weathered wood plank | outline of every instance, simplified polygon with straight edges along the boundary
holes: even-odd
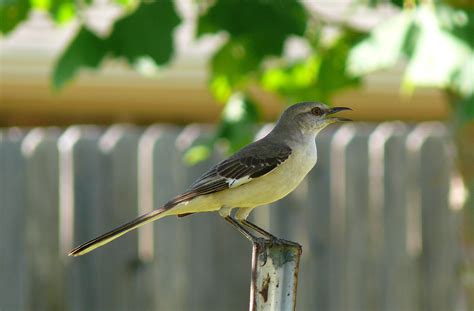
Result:
[[[368,189],[368,211],[366,223],[367,245],[367,249],[366,258],[367,264],[366,271],[367,275],[365,301],[364,308],[378,310],[382,308],[383,300],[383,268],[384,226],[384,220],[383,216],[384,210],[384,172],[385,144],[392,134],[393,130],[392,124],[388,123],[383,123],[376,126],[374,130],[367,136],[368,150],[368,160],[367,164],[368,170],[368,180],[366,181]]]
[[[405,146],[408,129],[399,125],[394,124],[388,129],[392,131],[381,147],[381,160],[383,167],[382,195],[380,199],[383,206],[383,240],[384,244],[383,257],[383,301],[382,309],[387,311],[408,310],[418,310],[414,294],[417,290],[416,273],[413,269],[415,265],[415,258],[408,253],[407,221],[408,217],[407,204],[407,190],[410,185],[408,180],[409,172],[408,162]]]
[[[245,310],[248,306],[250,276],[251,244],[216,213],[203,213],[192,215],[179,220],[188,222],[186,226],[188,238],[188,266],[189,285],[191,289],[201,288],[200,292],[192,289],[189,293],[189,310],[215,309],[220,310]],[[193,181],[222,159],[225,156],[215,152],[210,158],[193,166],[181,164],[186,176],[185,188],[189,186]],[[183,151],[195,141],[204,141],[211,134],[209,129],[193,126],[184,129],[177,141],[177,148]]]
[[[59,191],[59,158],[57,146],[57,140],[60,134],[59,129],[49,128],[36,128],[28,133],[23,141],[22,150],[27,162],[26,167],[26,196],[28,217],[25,219],[28,239],[27,245],[30,255],[27,259],[29,263],[30,293],[29,310],[65,310],[65,304],[64,267],[60,252],[59,223]]]
[[[303,310],[330,310],[330,287],[329,287],[331,276],[329,267],[330,265],[331,199],[330,191],[331,179],[330,167],[332,161],[330,152],[332,137],[337,128],[333,127],[318,135],[316,139],[318,156],[316,167],[309,174],[307,178],[307,190],[304,215],[304,220],[301,224],[306,232],[308,242],[307,245],[303,244],[303,252],[302,261],[300,265],[300,280],[298,289],[297,308]]]
[[[330,183],[331,206],[330,225],[330,233],[329,240],[331,245],[330,252],[330,264],[329,268],[331,277],[329,281],[329,302],[330,310],[347,310],[347,289],[345,283],[345,278],[347,269],[346,265],[347,247],[347,219],[346,221],[347,213],[347,172],[346,168],[347,156],[346,149],[356,133],[355,125],[349,124],[340,127],[332,137],[330,154],[331,158],[330,165],[330,172],[331,176]]]
[[[153,275],[156,293],[154,303],[156,310],[186,310],[187,306],[188,285],[186,265],[188,261],[186,250],[187,244],[185,232],[186,228],[186,221],[181,221],[174,217],[165,217],[154,224],[154,259]],[[168,126],[157,126],[148,129],[145,134],[150,136],[150,142],[154,146],[150,150],[152,154],[150,169],[153,173],[154,208],[158,208],[179,192],[183,186],[184,172],[179,168],[182,164],[181,155],[175,147],[175,142],[179,132],[179,128]]]
[[[452,151],[448,149],[444,128],[439,124],[432,124],[432,134],[421,145],[419,158],[420,162],[421,189],[420,198],[422,217],[422,255],[421,259],[422,303],[424,310],[455,310],[456,300],[459,289],[459,280],[456,273],[459,262],[459,246],[457,241],[456,218],[449,205],[449,199],[450,181],[452,165]]]
[[[218,218],[209,213],[202,214],[198,213],[185,218],[181,218],[179,222],[185,222],[185,232],[187,245],[186,249],[187,253],[187,259],[186,267],[189,287],[187,301],[187,309],[192,310],[197,310],[215,305],[216,310],[220,308],[220,302],[215,292],[215,286],[220,286],[220,292],[225,292],[226,287],[223,283],[219,284],[219,278],[218,271],[213,268],[217,259],[214,255],[218,237],[216,230]],[[182,157],[186,149],[196,141],[204,139],[209,135],[200,127],[191,125],[183,129],[176,141],[175,145]],[[204,161],[200,162],[190,167],[183,162],[179,167],[184,177],[182,189],[188,188],[190,184],[210,167],[213,165],[213,158],[209,158]],[[196,292],[195,288],[203,288]]]
[[[28,253],[25,242],[26,224],[25,220],[28,216],[26,212],[25,183],[25,160],[22,155],[21,150],[22,141],[25,134],[17,129],[11,129],[0,133],[0,245],[0,310],[25,310],[29,304],[29,298],[28,285],[29,279],[26,259]]]
[[[369,199],[368,152],[368,138],[372,128],[358,125],[357,131],[345,147],[345,209],[346,213],[345,222],[345,228],[346,248],[344,260],[345,266],[344,286],[345,286],[347,309],[363,311],[369,309],[369,289],[376,291],[381,288],[372,285],[377,280],[380,270],[376,262],[370,258],[372,252],[369,233],[370,221]]]
[[[104,184],[103,188],[104,196],[104,206],[100,214],[100,226],[104,232],[137,217],[139,213],[138,209],[137,184],[137,150],[141,132],[135,127],[124,125],[117,125],[107,129],[100,139],[99,147],[104,157]],[[111,243],[109,248],[100,253],[100,274],[101,310],[129,310],[133,309],[152,310],[153,307],[150,302],[154,293],[150,283],[143,287],[141,283],[146,281],[141,274],[147,269],[138,259],[138,232],[132,232]]]
[[[103,178],[103,158],[97,146],[100,136],[100,132],[96,127],[71,127],[61,136],[58,142],[60,153],[60,212],[62,243],[62,256],[67,256],[68,251],[74,246],[91,239],[102,233],[104,229],[100,225],[100,214],[104,205]],[[101,308],[100,273],[100,259],[103,253],[108,251],[111,246],[106,244],[103,248],[81,257],[67,258],[68,270],[66,274],[68,295],[66,300],[67,310],[97,310]]]
[[[208,295],[211,296],[211,292],[213,292],[214,299],[219,310],[248,310],[251,273],[251,243],[246,239],[216,213],[213,215],[206,215],[208,221],[213,223],[213,230],[210,237],[206,238],[206,243],[212,243],[213,251],[210,269],[214,269],[215,280],[212,284]],[[214,305],[211,299],[210,306]]]

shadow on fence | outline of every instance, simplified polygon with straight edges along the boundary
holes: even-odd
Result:
[[[168,217],[128,235],[84,257],[71,258],[66,255],[72,247],[160,205],[182,190],[221,156],[215,154],[209,160],[192,167],[183,166],[182,153],[193,141],[206,133],[201,126],[190,126],[184,129],[170,126],[153,126],[145,129],[124,125],[117,125],[106,129],[82,126],[72,127],[63,132],[55,128],[19,129],[3,129],[0,135],[0,310],[244,310],[248,307],[250,275],[251,245],[215,214],[200,214],[180,219]],[[253,211],[253,220],[281,237],[297,241],[303,244],[297,310],[459,310],[461,304],[457,272],[460,252],[457,237],[459,215],[451,189],[455,176],[452,151],[445,127],[437,123],[424,123],[413,127],[398,123],[384,123],[377,125],[357,124],[331,128],[318,136],[318,165],[294,193],[270,208],[263,207]]]

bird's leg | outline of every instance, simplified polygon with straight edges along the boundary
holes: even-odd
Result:
[[[259,241],[262,239],[260,238],[259,238],[254,235],[244,227],[237,221],[233,218],[230,216],[226,216],[228,217],[224,217],[224,219],[237,229],[239,232],[249,240],[254,243]]]
[[[262,228],[249,221],[244,219],[244,220],[239,221],[242,222],[240,223],[254,230],[267,238],[271,240],[278,240],[278,238]]]
[[[249,221],[245,219],[240,221],[242,224],[254,230],[267,238],[274,244],[283,244],[292,245],[300,247],[298,243],[279,238],[270,233],[262,228]]]

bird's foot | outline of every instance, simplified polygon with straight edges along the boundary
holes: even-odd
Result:
[[[260,262],[264,265],[266,264],[268,256],[275,256],[276,253],[281,254],[282,251],[285,254],[295,252],[295,251],[301,253],[302,249],[301,245],[295,242],[290,241],[283,239],[277,238],[273,236],[273,238],[256,238],[252,240],[253,248],[254,253],[258,254]]]
[[[270,233],[262,228],[258,226],[253,223],[246,220],[241,220],[241,224],[250,228],[254,230],[259,233],[267,239],[264,240],[268,242],[272,245],[285,246],[292,246],[296,247],[301,248],[301,245],[295,242],[279,238]]]
[[[267,240],[273,245],[280,246],[291,246],[299,248],[301,248],[301,246],[299,243],[283,239],[273,236]]]
[[[232,225],[254,245],[261,247],[270,246],[288,246],[295,247],[301,249],[301,245],[295,242],[279,238],[273,235],[267,231],[259,227],[254,224],[244,220],[240,222],[236,220],[229,216],[224,219]],[[248,227],[256,231],[265,237],[265,238],[258,237],[253,234],[244,227],[244,226]]]

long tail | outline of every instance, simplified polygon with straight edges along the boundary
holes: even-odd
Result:
[[[154,210],[135,219],[121,226],[94,239],[80,245],[69,252],[69,256],[74,256],[74,257],[83,255],[114,240],[130,231],[142,226],[145,224],[166,216],[165,212],[169,210],[169,208],[164,207]]]

